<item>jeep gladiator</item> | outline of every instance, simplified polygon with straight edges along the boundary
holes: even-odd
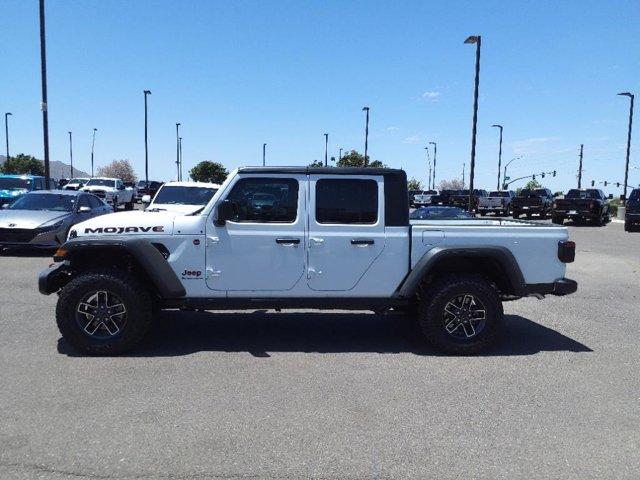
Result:
[[[495,342],[503,321],[502,301],[528,296],[563,295],[577,291],[577,282],[565,278],[565,264],[574,260],[575,248],[565,227],[485,219],[410,222],[406,174],[403,170],[362,168],[250,167],[233,171],[206,206],[192,213],[140,211],[109,214],[75,225],[54,257],[55,262],[39,276],[39,290],[44,294],[59,293],[55,319],[64,338],[78,350],[91,354],[116,354],[135,348],[151,327],[154,314],[162,309],[213,310],[308,308],[386,311],[392,309],[415,315],[427,340],[437,349],[452,354],[476,354]]]

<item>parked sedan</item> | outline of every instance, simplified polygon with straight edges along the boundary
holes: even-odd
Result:
[[[474,215],[466,211],[456,207],[446,206],[430,206],[428,207],[422,207],[411,212],[410,217],[411,220],[436,220],[459,219],[472,219],[476,217]]]
[[[91,194],[79,191],[48,191],[44,190],[26,194],[9,205],[4,205],[0,213],[0,248],[19,247],[56,248],[66,240],[68,231],[72,225],[96,216],[112,212],[112,208],[97,197]]]

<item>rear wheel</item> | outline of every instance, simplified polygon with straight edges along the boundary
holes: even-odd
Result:
[[[56,318],[59,330],[66,341],[78,350],[91,355],[106,355],[119,354],[132,349],[140,343],[149,330],[153,316],[153,305],[149,292],[138,280],[126,272],[115,270],[96,270],[81,274],[70,282],[61,290],[56,309]]]
[[[503,322],[503,311],[502,304],[495,290],[483,277],[475,275],[450,275],[437,280],[426,288],[420,298],[419,311],[419,320],[420,326],[429,343],[442,352],[459,355],[470,355],[479,353],[496,342]]]

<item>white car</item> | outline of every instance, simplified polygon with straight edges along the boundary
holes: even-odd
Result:
[[[577,291],[577,282],[565,278],[566,264],[574,260],[575,243],[568,240],[568,229],[557,225],[476,218],[410,221],[406,173],[401,170],[369,168],[250,167],[234,170],[204,208],[188,214],[165,211],[137,211],[105,215],[75,225],[54,258],[55,263],[39,275],[39,290],[44,294],[59,292],[55,319],[64,338],[82,353],[110,355],[134,349],[153,327],[154,314],[163,309],[211,310],[304,309],[400,310],[415,316],[428,342],[444,352],[473,355],[489,347],[497,339],[503,324],[503,302],[527,296],[564,295]]]
[[[74,178],[70,180],[68,180],[70,181],[61,188],[64,190],[72,190],[76,191],[79,190],[86,185],[86,184],[89,180],[89,178]]]
[[[133,210],[134,190],[131,188],[126,188],[122,180],[114,178],[95,177],[88,180],[82,190],[93,194],[102,199],[113,207],[114,211],[119,208],[117,207],[123,204],[126,210]]]
[[[148,195],[142,196],[142,203],[147,204],[146,211],[168,211],[188,214],[201,209],[208,204],[211,199],[219,189],[221,185],[212,183],[200,182],[166,182],[159,190],[153,199]]]

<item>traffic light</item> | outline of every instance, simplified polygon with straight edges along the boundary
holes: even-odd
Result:
[[[554,169],[553,173],[553,177],[556,177],[556,172]]]
[[[541,176],[544,180],[545,177],[545,174],[546,173],[542,172],[541,175]]]
[[[620,182],[617,182],[616,185],[619,189],[620,186]]]
[[[604,181],[604,186],[606,187],[608,185],[608,181]]]
[[[595,182],[593,179],[591,182],[591,186],[594,187],[595,187]]]
[[[536,176],[537,175],[533,174],[532,178],[535,182],[536,178]]]

